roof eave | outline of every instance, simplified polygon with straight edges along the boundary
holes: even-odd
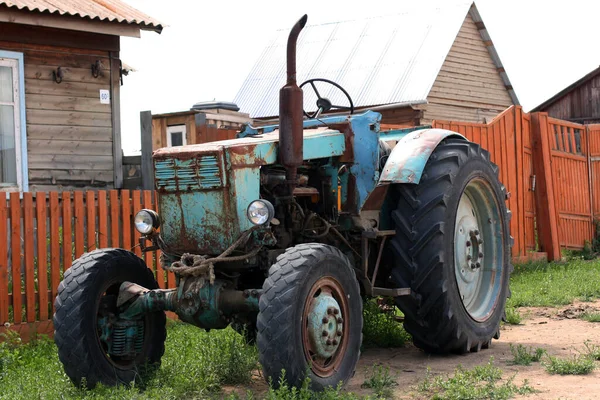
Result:
[[[93,17],[69,14],[63,14],[47,11],[33,10],[0,4],[0,22],[5,22],[54,28],[92,32],[119,36],[140,37],[140,30],[153,31],[160,34],[163,29],[163,24],[146,23],[145,21],[137,22],[132,22],[103,19],[97,17]]]
[[[469,10],[469,14],[475,23],[482,39],[488,51],[505,86],[514,105],[520,105],[520,103],[508,76],[498,54],[488,31],[476,6],[475,2],[473,2]]]

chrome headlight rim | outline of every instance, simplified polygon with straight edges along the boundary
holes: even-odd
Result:
[[[159,228],[160,224],[160,218],[158,214],[154,210],[146,209],[142,209],[135,215],[134,220],[134,225],[136,229],[139,233],[143,235],[147,235]]]
[[[258,199],[253,201],[248,205],[246,214],[250,222],[255,226],[266,225],[273,219],[275,214],[274,207],[268,200],[262,199]],[[254,215],[253,211],[254,211],[260,208],[263,212],[262,216],[258,216]]]

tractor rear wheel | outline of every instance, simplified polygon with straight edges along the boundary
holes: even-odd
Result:
[[[509,295],[510,253],[509,213],[505,207],[506,191],[498,179],[498,167],[490,162],[489,154],[477,144],[453,137],[441,143],[431,155],[418,185],[401,185],[397,187],[398,207],[391,215],[397,230],[390,244],[395,261],[392,270],[392,277],[400,287],[410,287],[414,295],[397,298],[397,304],[405,314],[404,328],[413,336],[414,345],[428,352],[437,353],[478,351],[489,346],[491,339],[499,337],[499,325],[503,317],[506,299]]]
[[[98,383],[110,386],[123,383],[128,384],[134,381],[140,383],[158,367],[165,348],[164,344],[166,337],[166,317],[163,311],[145,314],[140,321],[123,321],[118,318],[119,311],[116,305],[121,283],[126,281],[138,284],[148,289],[157,289],[158,285],[152,273],[141,259],[131,252],[121,249],[101,249],[87,253],[73,263],[72,267],[65,272],[63,281],[59,285],[58,294],[55,300],[55,312],[53,320],[55,332],[54,337],[58,350],[58,355],[66,373],[75,385],[93,388]],[[128,338],[133,340],[134,351],[126,352]],[[136,335],[133,339],[127,336],[133,331]]]
[[[258,331],[257,341],[259,356],[265,375],[277,386],[284,369],[287,384],[300,387],[306,377],[310,377],[312,389],[319,390],[345,382],[353,376],[359,357],[362,338],[362,301],[357,280],[346,256],[336,248],[322,244],[312,243],[295,246],[278,257],[276,263],[269,269],[269,276],[263,284],[263,293],[260,298],[257,323]]]

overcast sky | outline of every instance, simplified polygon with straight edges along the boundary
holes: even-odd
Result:
[[[159,0],[124,0],[128,3],[165,24],[164,33],[142,32],[142,38],[121,38],[121,60],[138,70],[125,78],[122,90],[122,145],[126,155],[140,149],[139,111],[151,110],[152,114],[188,110],[195,102],[212,100],[231,101],[276,29],[289,29],[300,16],[307,12],[310,24],[330,22],[399,13],[408,4],[414,4],[414,0],[371,0],[367,1],[299,0],[293,2],[280,0],[229,1]],[[526,111],[534,107],[600,65],[600,31],[597,20],[600,13],[600,0],[477,0],[476,4],[522,105]]]

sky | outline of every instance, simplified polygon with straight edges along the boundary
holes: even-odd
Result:
[[[291,2],[282,0],[227,1],[167,0],[123,0],[127,3],[158,20],[166,26],[161,34],[143,31],[141,38],[121,38],[121,60],[137,70],[124,78],[124,85],[121,89],[122,145],[126,155],[140,150],[139,112],[149,110],[154,114],[186,110],[199,101],[231,101],[272,36],[279,29],[289,29],[304,13],[308,14],[308,24],[316,24],[401,13],[416,0],[371,0],[367,2],[351,0],[304,0]],[[600,0],[477,0],[476,4],[520,102],[526,111],[538,105],[600,65],[600,31],[597,20],[600,13]],[[423,1],[458,1],[454,0],[418,0]]]

